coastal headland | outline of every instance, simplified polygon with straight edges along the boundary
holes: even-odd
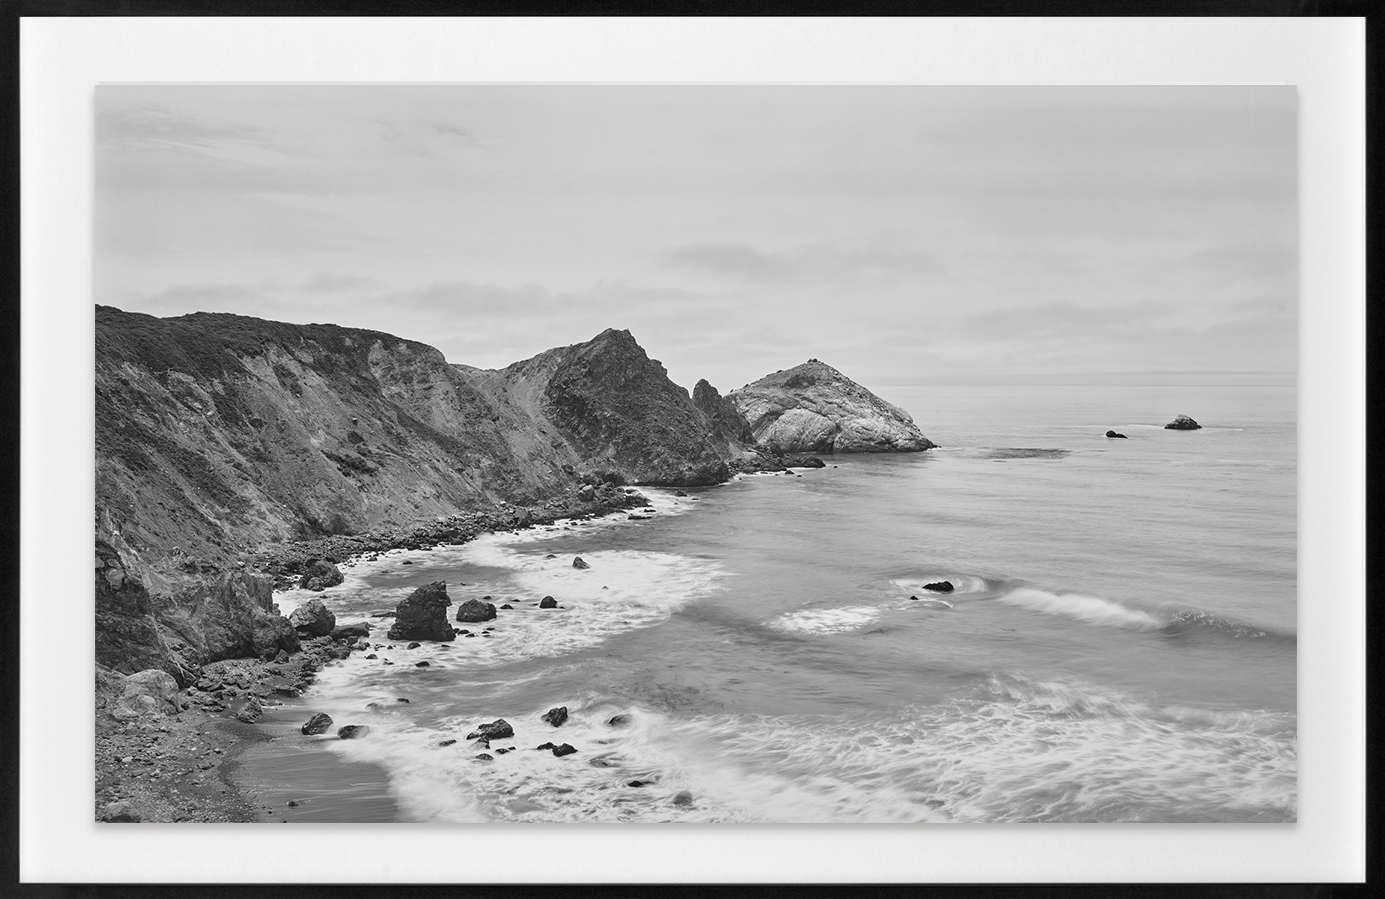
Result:
[[[323,324],[295,325],[224,314],[200,313],[166,319],[96,307],[96,818],[108,821],[200,821],[263,820],[232,779],[237,753],[258,737],[255,724],[266,707],[301,694],[321,667],[365,645],[350,627],[324,632],[279,614],[272,591],[292,584],[315,590],[339,563],[392,550],[462,544],[483,533],[593,517],[645,505],[641,485],[679,489],[714,486],[740,473],[822,465],[813,453],[919,451],[933,447],[907,415],[816,359],[723,396],[704,379],[689,394],[625,331],[608,329],[585,343],[556,348],[496,371],[450,363],[433,347],[379,332]]]

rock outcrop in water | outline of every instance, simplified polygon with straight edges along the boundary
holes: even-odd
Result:
[[[813,358],[803,364],[768,376],[728,394],[731,401],[750,426],[758,445],[774,453],[803,453],[826,452],[854,453],[923,451],[935,447],[919,430],[908,413],[876,396],[834,368]]]
[[[1113,430],[1109,430],[1105,433],[1105,437],[1109,438],[1113,438],[1128,439],[1126,435],[1117,432]]]
[[[1180,414],[1172,421],[1164,426],[1165,429],[1186,430],[1192,430],[1201,429],[1202,426],[1189,416]]]
[[[447,620],[446,610],[452,603],[447,593],[445,582],[437,581],[418,588],[397,606],[395,622],[386,635],[391,640],[412,640],[453,641],[456,636]]]

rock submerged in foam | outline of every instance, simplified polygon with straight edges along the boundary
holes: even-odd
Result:
[[[455,617],[458,622],[471,623],[481,622],[495,619],[497,615],[496,606],[492,603],[471,599],[462,603],[459,607]]]

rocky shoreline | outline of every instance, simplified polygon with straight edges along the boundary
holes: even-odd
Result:
[[[201,666],[181,690],[172,676],[127,676],[97,665],[95,819],[105,822],[251,822],[274,820],[274,810],[259,806],[234,779],[241,755],[253,744],[271,739],[255,725],[265,710],[302,695],[325,665],[371,646],[347,626],[317,637],[301,631],[297,652],[279,651],[274,658],[229,658]],[[262,572],[272,577],[275,590],[311,585],[324,568],[359,558],[371,559],[395,549],[425,550],[468,542],[481,534],[551,524],[559,520],[587,519],[647,505],[647,498],[634,489],[608,481],[584,486],[573,495],[534,506],[505,506],[493,511],[460,513],[414,526],[272,546],[236,562],[232,568]],[[825,467],[821,458],[765,455],[738,463],[737,472],[784,471],[791,467]],[[225,572],[220,567],[185,561],[182,569],[214,576]]]

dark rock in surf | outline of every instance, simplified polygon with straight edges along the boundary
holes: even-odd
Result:
[[[1109,438],[1113,438],[1128,439],[1126,435],[1116,432],[1113,430],[1109,430],[1105,433],[1105,437]]]
[[[538,608],[545,609],[556,608],[557,606],[556,600],[550,596],[546,596],[541,601]]]
[[[359,739],[369,734],[370,728],[365,725],[345,725],[337,731],[337,736],[341,739]]]
[[[614,716],[607,720],[606,724],[611,727],[622,727],[628,725],[631,720],[631,715],[622,713]]]
[[[420,647],[422,644],[416,641],[408,644],[406,648],[412,650]]]
[[[497,615],[496,606],[492,603],[473,599],[465,601],[461,604],[455,617],[458,622],[469,623],[476,623],[495,619]]]
[[[440,747],[446,747],[457,743],[457,739],[449,739],[441,741],[437,744]]]
[[[317,599],[312,599],[292,612],[288,620],[300,638],[312,638],[330,635],[335,627],[335,616]]]
[[[542,716],[542,720],[555,727],[561,726],[568,718],[568,711],[566,706],[551,709]]]
[[[470,733],[465,737],[469,740],[476,739],[484,739],[488,740],[514,736],[514,729],[503,719],[497,719],[496,721],[478,726],[477,730]]]
[[[409,640],[452,641],[456,636],[446,618],[446,608],[452,604],[447,594],[445,582],[437,581],[418,588],[398,605],[395,623],[388,632],[388,640]]]
[[[552,748],[553,756],[560,757],[578,752],[571,744],[563,743]]]
[[[301,733],[305,735],[315,735],[323,733],[332,725],[333,721],[331,717],[325,713],[316,713],[308,721],[301,726]]]
[[[923,589],[938,592],[949,593],[954,591],[954,585],[949,581],[942,581],[924,585]]]
[[[494,759],[494,757],[488,753],[482,752],[475,757],[479,760],[489,761]]]
[[[1171,422],[1164,426],[1165,429],[1186,430],[1192,430],[1201,429],[1202,426],[1189,416],[1180,414]]]
[[[426,667],[430,667],[430,662],[426,661],[422,661],[415,663],[415,667],[423,668]]]
[[[589,569],[590,565],[583,560],[580,556],[574,558],[572,567],[578,569]]]
[[[681,807],[689,807],[693,805],[693,796],[691,792],[687,790],[683,790],[676,794],[671,801],[673,805]]]
[[[335,626],[332,630],[330,635],[333,640],[337,641],[368,637],[370,633],[370,626],[363,622]]]

